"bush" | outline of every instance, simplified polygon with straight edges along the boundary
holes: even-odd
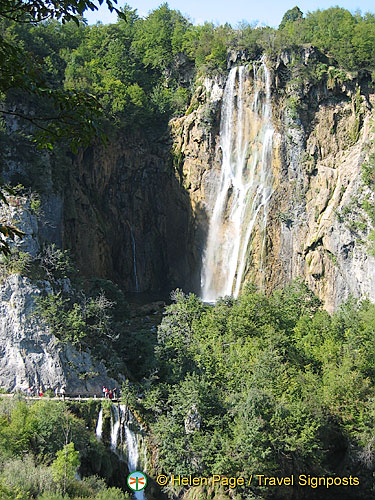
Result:
[[[35,465],[34,459],[31,455],[27,455],[21,459],[13,459],[6,462],[2,474],[2,478],[4,483],[11,488],[23,491],[34,497],[46,491],[53,491],[55,488],[51,469],[43,465]]]
[[[118,488],[113,487],[107,489],[100,492],[96,495],[95,500],[130,500],[130,496],[129,495],[124,493]]]

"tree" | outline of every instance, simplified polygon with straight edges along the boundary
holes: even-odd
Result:
[[[35,140],[42,148],[53,149],[53,143],[61,139],[69,140],[73,151],[77,150],[79,146],[84,145],[96,135],[102,135],[95,119],[100,113],[101,107],[93,95],[83,92],[78,92],[73,89],[59,89],[50,86],[43,75],[42,67],[32,54],[28,53],[0,34],[0,97],[1,107],[0,112],[2,116],[14,116],[31,124]],[[72,21],[78,25],[85,10],[97,10],[95,3],[90,0],[67,0],[63,2],[56,0],[2,0],[0,4],[0,23],[4,26],[10,23],[34,24],[53,19],[60,20],[63,24]],[[28,113],[7,104],[7,93],[15,91],[49,100],[53,109],[53,114],[41,115],[34,112]],[[9,238],[22,237],[23,233],[16,228],[0,221],[0,254],[6,255],[10,253]],[[117,0],[105,0],[110,11],[116,11],[120,18],[127,18],[123,12],[114,7],[113,3],[117,4]],[[3,186],[0,181],[0,203],[6,203]],[[100,6],[104,0],[98,0]]]
[[[80,464],[79,456],[79,452],[75,450],[73,441],[64,446],[64,448],[56,453],[56,457],[55,461],[51,465],[54,479],[60,486],[64,496],[67,489],[68,484],[74,481],[76,473]]]
[[[97,5],[90,0],[66,0],[62,2],[58,0],[2,0],[0,7],[0,17],[17,22],[41,22],[50,19],[56,19],[60,20],[64,23],[72,20],[78,24],[81,17],[87,9],[93,11],[98,9]],[[110,12],[115,11],[119,16],[124,18],[123,12],[112,5],[117,4],[117,0],[105,0]],[[103,0],[98,0],[99,5],[103,5]]]
[[[186,19],[178,12],[170,9],[167,4],[162,4],[160,7],[152,12],[145,21],[138,23],[138,27],[132,49],[142,54],[144,66],[147,67],[156,68],[164,70],[172,64],[174,54],[181,52],[183,38],[188,26]]]
[[[300,10],[298,6],[293,7],[295,8],[290,9],[285,13],[279,26],[279,29],[283,29],[288,22],[293,22],[299,19],[303,19],[303,14],[301,10]]]

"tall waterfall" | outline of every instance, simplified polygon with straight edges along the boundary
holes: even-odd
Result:
[[[271,98],[271,81],[269,71],[263,59],[258,70],[254,65],[254,96],[250,106],[246,106],[247,88],[247,70],[244,66],[232,68],[228,77],[223,96],[220,129],[220,146],[222,154],[222,162],[220,176],[214,190],[214,203],[202,265],[202,297],[204,301],[213,302],[220,296],[231,295],[238,296],[244,275],[250,239],[255,226],[259,228],[261,236],[260,272],[262,269],[266,238],[265,234],[268,210],[268,203],[272,194],[272,159],[273,137]]]

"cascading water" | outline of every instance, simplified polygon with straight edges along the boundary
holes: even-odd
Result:
[[[116,405],[112,405],[111,420],[111,450],[116,453],[117,453],[117,445],[120,427],[120,413],[119,409]]]
[[[137,435],[132,431],[128,424],[131,423],[131,414],[127,411],[125,406],[121,405],[121,414],[128,417],[124,419],[124,425],[125,437],[127,449],[127,460],[129,472],[133,472],[138,470],[139,456],[139,451]],[[147,500],[143,490],[134,492],[134,496],[136,500]]]
[[[133,417],[125,405],[112,405],[111,410],[111,431],[110,435],[111,439],[111,450],[119,456],[120,460],[125,460],[118,445],[119,440],[119,436],[122,436],[122,428],[125,436],[127,451],[127,456],[126,460],[128,465],[129,473],[138,470],[139,462],[139,449],[137,435],[136,433],[132,431],[129,425],[133,422]],[[137,500],[147,500],[143,490],[142,491],[134,492],[134,498]],[[99,426],[99,421],[101,421],[100,428],[102,427],[103,415],[102,417],[102,409],[99,414],[97,430]]]
[[[101,440],[102,436],[103,426],[103,409],[101,408],[99,413],[98,418],[96,429],[96,435],[99,440]]]
[[[250,239],[255,226],[259,227],[262,238],[259,271],[262,271],[268,208],[268,203],[272,194],[272,162],[273,132],[271,110],[271,81],[269,71],[263,59],[258,70],[254,66],[254,96],[249,110],[246,106],[247,91],[245,87],[247,80],[247,70],[243,66],[231,69],[223,94],[220,129],[220,146],[222,153],[222,163],[220,175],[213,197],[215,200],[210,221],[209,230],[202,265],[202,297],[204,301],[213,302],[220,296],[231,295],[238,296],[244,276]]]

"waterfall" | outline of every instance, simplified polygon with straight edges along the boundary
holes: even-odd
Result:
[[[129,472],[133,472],[138,470],[139,462],[139,449],[137,435],[131,429],[128,424],[132,422],[132,418],[130,412],[126,409],[125,405],[120,405],[121,413],[124,417],[123,419],[126,444],[127,448],[127,460]],[[147,500],[143,490],[134,493],[135,500]],[[129,418],[125,418],[126,415]]]
[[[111,415],[111,450],[116,453],[117,453],[117,445],[120,427],[120,414],[119,409],[116,405],[112,405],[111,410],[112,408]]]
[[[122,447],[118,445],[120,435],[122,440],[122,435],[124,434],[126,443],[127,453],[126,461],[128,465],[129,472],[134,472],[138,470],[139,464],[139,448],[137,434],[130,428],[133,421],[132,415],[125,405],[111,405],[111,430],[110,434],[111,444],[111,450],[119,457],[121,461],[125,460],[121,452]],[[101,408],[99,415],[96,435],[100,438],[102,434],[103,416],[103,411]],[[143,490],[133,493],[135,500],[147,500]]]
[[[128,221],[128,224],[130,232],[132,249],[133,259],[133,271],[135,286],[135,291],[137,292],[141,291],[139,289],[139,284],[137,271],[136,250],[136,246],[135,239],[132,227]]]
[[[222,104],[219,143],[222,154],[222,160],[220,176],[215,186],[213,196],[214,200],[206,245],[203,255],[202,266],[202,297],[204,301],[213,302],[220,296],[231,295],[238,296],[246,270],[246,264],[251,236],[255,227],[259,228],[261,236],[261,247],[259,259],[259,269],[262,273],[266,240],[266,228],[268,212],[268,203],[272,194],[272,160],[273,138],[270,73],[263,59],[258,70],[254,65],[254,96],[250,106],[246,106],[247,89],[247,70],[244,66],[231,68],[224,91]]]
[[[96,435],[99,440],[101,440],[102,436],[103,424],[103,409],[101,408],[99,413],[98,418],[96,429]]]

